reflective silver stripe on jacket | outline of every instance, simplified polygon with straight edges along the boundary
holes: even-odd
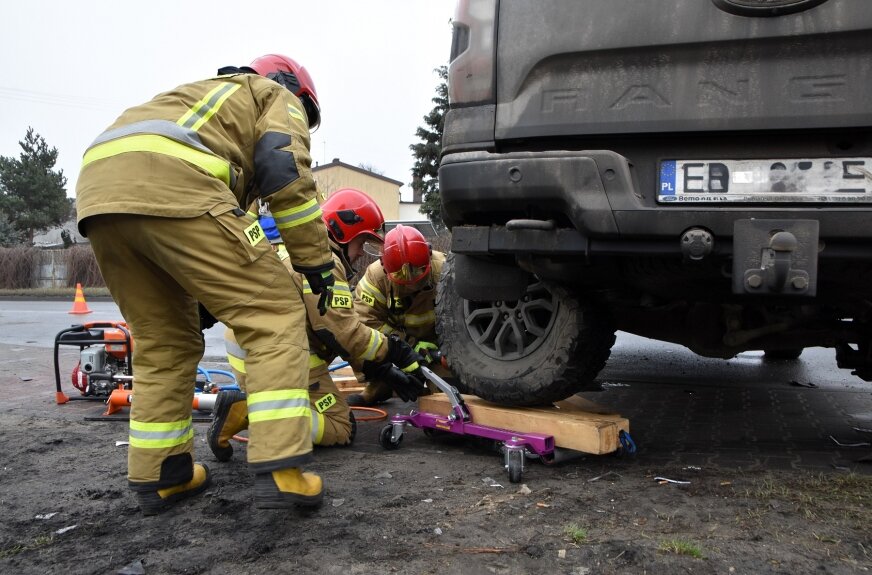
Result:
[[[144,120],[105,131],[95,139],[89,147],[89,149],[101,144],[124,137],[141,134],[150,134],[162,136],[214,156],[221,158],[201,142],[198,132],[178,125],[174,122],[165,120]],[[234,189],[236,185],[236,179],[235,172],[231,168],[230,173],[231,180],[229,188]]]

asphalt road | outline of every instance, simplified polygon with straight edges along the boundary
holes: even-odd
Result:
[[[0,301],[0,344],[20,345],[52,348],[57,334],[62,330],[75,325],[89,322],[118,321],[123,319],[116,304],[111,301],[88,301],[85,293],[87,306],[93,313],[79,315],[67,313],[72,309],[72,301],[31,301],[15,299]],[[224,328],[222,324],[217,324],[205,332],[206,349],[204,355],[205,360],[222,361],[225,357],[223,338]]]
[[[807,383],[812,382],[822,389],[865,390],[872,392],[872,384],[865,384],[847,371],[837,368],[833,349],[808,348],[798,361],[771,362],[764,360],[762,352],[745,352],[730,360],[703,358],[680,346],[658,342],[620,332],[611,358],[600,378],[603,382],[625,385],[632,383],[682,383],[707,386],[776,381]],[[64,301],[39,301],[7,300],[0,302],[0,344],[18,345],[51,348],[58,332],[75,324],[123,319],[116,304],[110,301],[92,301],[86,303],[93,313],[81,315],[68,314],[73,303]],[[225,358],[223,338],[224,326],[219,323],[206,331],[204,361],[220,362]]]
[[[745,352],[730,360],[702,358],[681,347],[620,333],[610,359],[598,378],[604,391],[583,394],[587,398],[608,407],[630,419],[632,434],[646,463],[656,467],[667,465],[728,465],[732,467],[825,470],[847,470],[872,474],[872,386],[836,366],[833,349],[809,348],[795,361],[766,361],[761,352]],[[121,319],[113,302],[87,302],[93,314],[70,315],[71,301],[0,301],[0,403],[8,408],[25,403],[35,410],[53,401],[54,378],[50,351],[57,333],[75,323]],[[205,367],[224,368],[223,327],[220,323],[206,333]],[[62,360],[74,362],[76,350],[63,345]],[[392,409],[407,409],[395,399],[387,405]],[[69,371],[65,365],[61,373],[66,386]]]

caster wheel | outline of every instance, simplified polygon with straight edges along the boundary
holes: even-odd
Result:
[[[523,466],[524,452],[520,450],[509,450],[506,455],[508,475],[510,483],[521,483],[523,472]]]
[[[392,441],[393,425],[386,425],[381,430],[379,438],[379,442],[382,447],[387,450],[398,450],[404,436],[399,436],[396,441]]]

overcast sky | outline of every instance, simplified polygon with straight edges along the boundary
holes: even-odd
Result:
[[[222,65],[246,65],[255,57],[269,53],[285,53],[305,66],[314,79],[322,110],[322,124],[312,138],[313,162],[328,163],[335,157],[350,165],[368,164],[385,176],[403,182],[404,197],[410,196],[410,171],[414,162],[409,145],[419,142],[414,133],[432,107],[439,79],[432,69],[448,63],[455,0],[357,0],[211,1],[157,0],[134,2],[122,0],[21,0],[3,3],[0,42],[3,73],[0,77],[0,155],[18,157],[28,125],[60,151],[57,165],[68,179],[68,196],[73,196],[81,158],[86,148],[125,108],[149,100],[153,95],[189,81],[210,76]]]

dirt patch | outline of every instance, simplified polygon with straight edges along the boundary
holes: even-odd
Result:
[[[327,489],[324,507],[314,512],[258,512],[253,508],[252,478],[244,462],[245,444],[239,444],[232,462],[215,463],[203,440],[207,423],[196,423],[197,456],[213,470],[214,484],[205,494],[153,518],[142,518],[126,485],[126,447],[115,443],[127,439],[125,422],[85,422],[82,417],[99,414],[102,405],[83,402],[54,405],[50,350],[42,350],[46,361],[29,359],[24,370],[7,366],[0,370],[0,515],[0,573],[46,573],[269,573],[535,573],[846,573],[866,572],[872,563],[870,476],[838,470],[814,471],[664,462],[641,449],[635,457],[589,456],[552,467],[530,460],[522,485],[508,483],[499,454],[477,443],[426,437],[419,430],[409,429],[399,451],[383,451],[376,438],[383,422],[363,424],[353,447],[319,449],[311,469],[323,475]],[[40,384],[28,399],[20,374],[25,371]],[[36,357],[33,347],[25,355],[5,347],[0,355]],[[392,400],[390,410],[411,408]],[[688,482],[671,484],[656,477]]]

